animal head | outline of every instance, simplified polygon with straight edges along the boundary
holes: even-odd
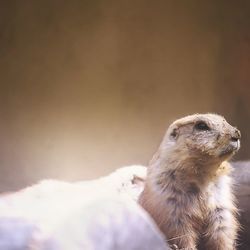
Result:
[[[172,123],[168,129],[160,148],[161,154],[167,151],[173,154],[182,160],[195,160],[201,163],[203,161],[212,163],[220,163],[229,158],[240,149],[240,141],[241,135],[239,130],[228,123],[223,116],[212,114],[195,114],[179,119]]]

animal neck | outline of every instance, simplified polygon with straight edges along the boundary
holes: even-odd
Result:
[[[155,155],[149,165],[148,170],[148,174],[146,182],[146,186],[156,186],[159,188],[166,189],[170,186],[180,190],[187,191],[195,186],[199,187],[201,189],[208,185],[215,180],[218,176],[218,171],[220,168],[221,163],[208,161],[207,157],[202,158],[198,158],[184,157],[182,154],[178,157],[171,157],[171,153],[169,157],[162,158],[158,151]]]

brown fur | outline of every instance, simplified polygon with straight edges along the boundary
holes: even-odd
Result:
[[[169,243],[173,245],[177,245],[179,249],[226,250],[231,250],[235,249],[235,243],[237,235],[238,225],[235,214],[237,210],[234,204],[234,198],[231,190],[230,165],[225,161],[229,158],[239,149],[240,132],[235,128],[228,124],[224,118],[220,116],[212,114],[197,114],[180,119],[173,123],[169,128],[158,150],[149,164],[148,173],[144,190],[140,197],[139,202],[152,216],[166,237]],[[201,121],[207,125],[208,129],[196,128]]]

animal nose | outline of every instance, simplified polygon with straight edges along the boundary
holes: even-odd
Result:
[[[235,129],[232,135],[231,140],[233,141],[237,141],[241,138],[241,134],[239,130],[237,129]]]

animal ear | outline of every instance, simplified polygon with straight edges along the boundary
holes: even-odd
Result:
[[[177,139],[179,134],[179,132],[177,128],[173,128],[171,134],[170,132],[170,137],[174,139]]]

